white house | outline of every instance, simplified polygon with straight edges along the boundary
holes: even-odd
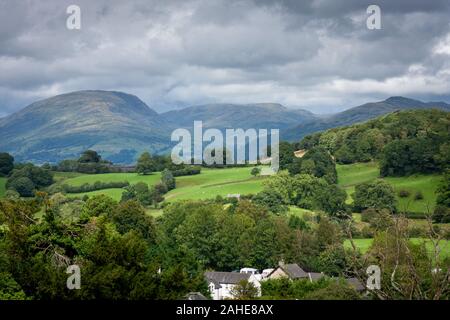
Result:
[[[242,281],[245,280],[253,284],[258,290],[258,297],[261,293],[261,286],[255,274],[250,273],[226,272],[205,272],[205,277],[207,281],[210,292],[213,300],[219,300],[230,299],[234,298],[231,292],[233,288]]]

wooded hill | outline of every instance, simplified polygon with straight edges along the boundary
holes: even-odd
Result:
[[[301,149],[309,149],[315,146],[321,146],[330,151],[338,163],[345,164],[375,160],[379,160],[381,164],[381,175],[406,175],[414,173],[428,173],[446,170],[450,162],[450,112],[434,110],[419,110],[399,111],[359,124],[329,130],[307,136],[296,146]]]

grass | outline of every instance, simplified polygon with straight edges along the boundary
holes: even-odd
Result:
[[[303,219],[305,214],[309,214],[311,217],[316,215],[315,214],[313,211],[306,209],[301,208],[294,206],[289,206],[289,214],[297,216]]]
[[[0,198],[4,197],[6,190],[5,186],[6,184],[6,178],[2,177],[0,177]]]
[[[373,239],[370,238],[366,239],[354,239],[353,241],[355,245],[363,254],[367,252],[372,244]],[[442,240],[439,245],[441,250],[441,259],[445,259],[446,257],[450,257],[450,240]],[[429,239],[419,238],[411,238],[410,241],[415,244],[420,244],[424,242],[428,252],[433,255],[434,248],[433,245]],[[349,240],[345,240],[344,245],[345,248],[351,248],[351,244]]]
[[[390,177],[382,178],[392,185],[395,191],[398,202],[398,210],[405,212],[433,212],[436,199],[436,190],[441,178],[439,175],[424,175],[418,174],[405,177]],[[354,193],[356,184],[373,181],[379,177],[379,169],[377,163],[373,162],[368,163],[361,163],[346,165],[337,165],[336,167],[338,174],[338,185],[344,189],[348,193],[347,203],[353,203],[351,195]],[[400,190],[406,190],[410,192],[410,196],[406,198],[397,197]],[[414,200],[414,196],[419,190],[425,197],[421,200]]]
[[[160,217],[163,213],[163,210],[162,209],[158,209],[148,208],[150,209],[146,209],[146,214],[151,216],[155,218],[156,218]]]
[[[436,191],[441,179],[441,177],[437,175],[413,175],[415,176],[403,177],[393,177],[385,178],[394,188],[397,195],[398,205],[398,210],[406,212],[419,212],[432,213],[434,209],[437,195],[436,196]],[[398,192],[401,190],[405,190],[409,191],[411,195],[406,198],[402,198],[398,197]],[[423,200],[414,200],[414,196],[419,191],[424,195]]]
[[[81,198],[85,196],[86,195],[90,197],[98,195],[106,195],[117,201],[120,201],[122,194],[124,190],[122,189],[116,188],[112,188],[114,189],[108,189],[93,191],[92,192],[80,193],[67,194],[66,196],[70,198]]]
[[[81,176],[85,175],[84,174],[75,172],[53,172],[54,180],[55,183],[60,183],[64,182],[69,179]]]
[[[255,177],[251,176],[250,172],[252,168],[246,167],[241,168],[217,169],[202,169],[201,174],[197,175],[177,177],[176,179],[177,187],[164,196],[166,200],[172,202],[178,200],[183,200],[190,199],[194,200],[215,198],[218,195],[225,197],[229,194],[245,194],[256,193],[262,190],[262,182],[266,177]],[[127,181],[133,184],[140,182],[145,182],[150,186],[155,184],[160,181],[160,173],[144,176],[131,173],[115,173],[113,174],[81,175],[65,179],[63,183],[75,186],[79,186],[85,183],[92,184],[97,181],[106,182],[112,182]],[[123,189],[105,189],[86,193],[69,194],[70,197],[82,197],[86,195],[90,196],[104,194],[109,196],[118,201],[121,197]]]
[[[367,252],[372,244],[373,240],[372,238],[367,238],[365,239],[353,239],[353,241],[357,249],[363,254]],[[352,248],[351,243],[349,240],[345,240],[344,242],[344,246],[346,249],[350,249]]]
[[[201,175],[189,176],[185,176],[176,178],[177,186],[174,190],[170,191],[165,197],[167,201],[183,200],[190,199],[194,200],[214,198],[219,195],[225,197],[229,194],[248,194],[260,192],[263,188],[262,183],[266,177],[254,177],[250,175],[251,168],[245,167],[243,168],[217,169],[202,169]]]
[[[379,168],[377,162],[370,162],[366,163],[359,163],[347,165],[341,165],[337,164],[336,168],[338,175],[338,184],[344,187],[349,187],[354,186],[358,184],[376,179],[379,175]]]

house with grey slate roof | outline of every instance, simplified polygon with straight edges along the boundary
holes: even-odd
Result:
[[[309,277],[308,273],[304,271],[301,267],[298,266],[298,264],[285,264],[281,262],[280,262],[279,266],[274,269],[267,277],[267,279],[276,279],[284,277],[286,277],[292,280],[301,279],[305,279],[309,278]]]
[[[247,281],[253,284],[258,290],[258,295],[261,295],[260,283],[254,274],[247,273],[231,272],[219,272],[211,271],[209,272],[205,272],[205,277],[207,281],[210,293],[213,300],[217,300],[232,299],[233,297],[231,293],[232,289],[238,284],[242,281]]]
[[[280,262],[279,266],[272,271],[265,279],[276,279],[284,277],[288,278],[292,280],[305,279],[309,280],[311,282],[316,281],[320,279],[326,275],[322,273],[308,272],[304,271],[298,264],[285,264]]]

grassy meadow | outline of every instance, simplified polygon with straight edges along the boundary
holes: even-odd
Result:
[[[399,211],[418,212],[433,212],[436,199],[436,190],[441,178],[439,175],[423,175],[419,174],[405,177],[390,177],[382,178],[392,185],[396,193],[398,204]],[[346,165],[337,165],[336,167],[338,174],[338,185],[347,191],[348,196],[347,203],[352,203],[353,200],[351,196],[355,190],[355,186],[360,183],[372,181],[379,177],[379,168],[377,163],[373,162],[361,163]],[[410,192],[409,197],[401,198],[397,195],[400,190],[406,190]],[[415,194],[420,191],[423,195],[423,200],[414,200]]]
[[[256,193],[262,190],[262,181],[266,178],[262,177],[254,177],[250,175],[251,167],[245,167],[241,168],[217,169],[202,169],[201,173],[197,175],[177,177],[176,179],[177,187],[165,195],[166,201],[171,201],[191,199],[193,200],[214,198],[218,195],[226,197],[229,194],[245,194]],[[161,177],[160,173],[156,173],[144,176],[133,173],[115,173],[111,174],[81,175],[66,179],[62,183],[70,185],[79,186],[85,183],[93,184],[97,181],[106,182],[112,182],[127,181],[133,184],[140,182],[145,182],[150,186],[159,182]],[[85,195],[94,196],[92,195],[104,194],[109,196],[116,200],[120,200],[123,189],[106,189],[85,193],[69,194],[70,197],[82,197]]]

